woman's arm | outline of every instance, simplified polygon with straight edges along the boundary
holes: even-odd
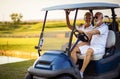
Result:
[[[69,10],[65,10],[66,15],[66,19],[67,27],[72,30],[72,25],[70,23],[69,17],[70,11]]]

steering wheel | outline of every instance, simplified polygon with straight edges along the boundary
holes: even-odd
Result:
[[[79,33],[77,29],[74,33],[75,37],[79,39],[77,40],[80,40],[84,42],[88,42],[89,40],[88,36],[84,33],[85,32]]]

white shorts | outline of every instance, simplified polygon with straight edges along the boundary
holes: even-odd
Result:
[[[88,48],[92,48],[94,52],[93,54],[98,54],[105,53],[105,50],[102,48],[100,48],[96,47],[98,46],[94,47],[87,45],[83,45],[85,46],[81,46],[79,47],[81,54],[86,54]]]

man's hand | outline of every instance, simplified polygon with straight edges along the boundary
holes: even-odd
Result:
[[[81,30],[78,30],[79,33],[85,33]]]
[[[92,34],[88,32],[84,33],[88,36],[89,40],[89,42],[92,38]]]
[[[75,29],[74,32],[83,33],[85,33],[81,30],[79,30]]]

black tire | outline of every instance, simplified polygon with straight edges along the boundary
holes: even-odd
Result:
[[[120,74],[118,77],[112,79],[120,79]]]
[[[57,79],[73,79],[69,76],[58,76],[60,77],[56,78]]]
[[[120,75],[117,77],[113,79],[120,79]]]
[[[25,79],[33,79],[33,76],[31,74],[27,73],[25,76]]]

